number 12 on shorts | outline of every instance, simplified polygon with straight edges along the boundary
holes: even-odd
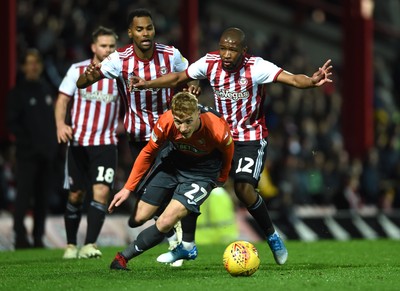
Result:
[[[254,164],[254,160],[253,159],[248,157],[244,157],[239,159],[238,165],[236,169],[236,173],[243,172],[252,173],[252,169],[251,169]]]

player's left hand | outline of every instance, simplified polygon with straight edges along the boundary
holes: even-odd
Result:
[[[319,70],[314,73],[311,78],[311,80],[315,87],[318,87],[328,82],[332,82],[331,76],[332,74],[331,69],[332,71],[331,59],[328,59],[323,66],[319,68]]]
[[[131,191],[125,188],[124,188],[119,191],[119,192],[115,194],[113,199],[110,204],[108,208],[109,213],[112,213],[115,207],[117,207],[121,205],[129,196],[131,192]]]

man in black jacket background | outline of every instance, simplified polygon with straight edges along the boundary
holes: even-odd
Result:
[[[44,247],[43,238],[45,231],[45,222],[49,197],[54,188],[55,163],[57,151],[57,140],[54,116],[54,99],[56,95],[55,89],[42,77],[43,65],[40,53],[35,49],[28,49],[22,60],[21,70],[24,77],[17,81],[16,86],[9,92],[8,97],[6,123],[16,146],[17,167],[16,171],[17,191],[14,205],[13,222],[13,227],[15,234],[15,248]],[[32,208],[34,225],[32,234],[33,240],[29,239],[24,221],[26,214]]]

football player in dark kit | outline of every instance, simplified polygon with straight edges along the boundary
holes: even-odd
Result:
[[[198,105],[196,96],[188,92],[181,92],[172,97],[171,110],[161,115],[154,128],[150,140],[140,153],[136,161],[126,184],[114,197],[109,207],[110,212],[128,198],[132,191],[140,192],[141,194],[136,211],[130,219],[132,223],[139,225],[145,222],[154,215],[159,208],[167,205],[156,221],[155,224],[143,230],[133,242],[122,252],[118,252],[110,266],[111,269],[127,270],[127,262],[138,255],[162,242],[166,235],[178,221],[185,217],[195,224],[200,211],[200,206],[207,198],[214,187],[218,185],[223,185],[228,178],[234,149],[233,143],[229,128],[224,118]],[[193,237],[183,237],[182,242],[176,247],[184,252],[186,258],[195,259],[197,255],[197,249]],[[144,182],[145,187],[143,191],[137,186],[147,171],[152,166],[152,170],[146,176],[149,180]],[[159,159],[155,160],[160,151]],[[188,232],[189,236],[195,232]]]

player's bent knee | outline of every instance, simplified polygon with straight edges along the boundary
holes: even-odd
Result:
[[[130,217],[128,221],[128,226],[132,228],[135,228],[140,226],[144,224],[145,220],[137,221],[134,219],[136,218]]]
[[[86,194],[82,191],[77,191],[75,192],[71,192],[69,193],[68,202],[74,205],[78,204],[82,204],[83,202],[84,194]]]
[[[236,195],[241,202],[244,203],[247,207],[253,204],[257,201],[259,195],[252,184],[248,183],[236,183],[234,187]]]
[[[166,218],[166,217],[161,216],[157,219],[156,224],[158,229],[162,232],[166,233],[172,229],[176,223],[177,221],[178,223],[179,219],[175,219],[171,217],[170,218]]]

